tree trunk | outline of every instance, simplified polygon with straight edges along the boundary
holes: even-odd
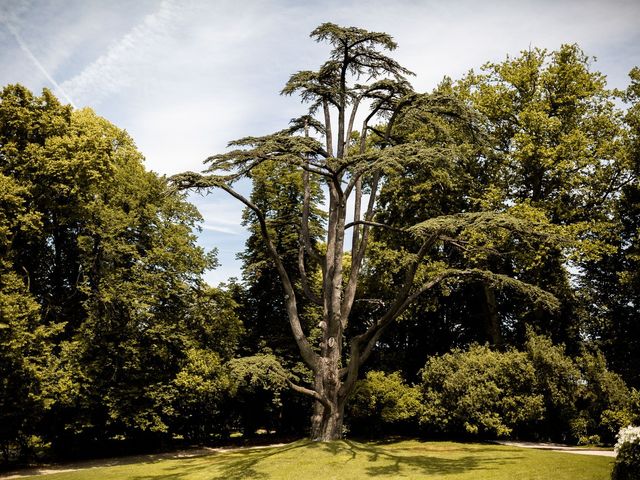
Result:
[[[484,284],[483,283],[482,290],[483,288],[484,297],[482,303],[484,308],[485,330],[485,334],[490,344],[497,347],[501,347],[503,343],[500,321],[494,287]]]
[[[330,441],[342,439],[345,399],[340,393],[339,364],[330,360],[332,359],[323,358],[322,365],[317,371],[314,383],[317,391],[326,399],[326,403],[315,402],[312,418],[312,426],[311,435],[313,440],[318,441]]]
[[[315,441],[320,441],[322,442],[338,440],[342,439],[343,431],[344,403],[331,405],[331,411],[321,404],[320,405],[320,415],[314,415],[312,419],[312,439]]]
[[[312,420],[312,440],[324,442],[338,440],[342,439],[343,429],[344,404],[339,404],[331,405],[331,410],[327,411],[326,407],[320,404],[321,415],[317,416],[314,416]]]

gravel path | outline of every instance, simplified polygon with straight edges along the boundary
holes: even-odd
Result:
[[[613,450],[590,449],[565,445],[561,444],[547,443],[523,442],[509,441],[499,441],[495,442],[502,445],[526,448],[531,448],[555,451],[585,455],[595,455],[600,456],[615,457],[615,454]]]

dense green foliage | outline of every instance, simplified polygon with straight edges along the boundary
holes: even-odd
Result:
[[[398,373],[369,372],[366,378],[358,383],[349,410],[352,424],[361,432],[372,433],[382,425],[395,432],[405,431],[444,436],[486,438],[512,437],[539,440],[552,440],[586,444],[611,443],[620,428],[634,421],[637,414],[634,399],[638,392],[629,390],[619,375],[608,370],[601,352],[584,352],[575,359],[568,356],[562,346],[553,345],[548,338],[530,333],[523,351],[512,349],[497,351],[484,346],[473,345],[467,350],[456,349],[443,355],[431,357],[421,371],[421,381],[415,386],[407,385]]]
[[[238,428],[247,436],[253,435],[259,427],[271,430],[284,430],[281,422],[283,393],[288,391],[287,376],[277,359],[272,355],[259,354],[257,355],[237,358],[230,361],[230,370],[234,390],[233,401],[228,407],[227,415],[234,413],[239,422]]]
[[[588,330],[598,341],[607,358],[617,371],[621,372],[629,383],[640,389],[640,307],[640,222],[640,69],[635,68],[630,72],[631,84],[622,96],[628,106],[624,119],[626,127],[622,157],[627,163],[633,175],[618,193],[617,200],[609,213],[611,223],[610,230],[603,236],[612,248],[608,253],[601,258],[585,265],[585,275],[582,281],[584,295],[588,304]]]
[[[376,371],[369,371],[365,378],[357,383],[347,409],[350,431],[356,434],[365,434],[371,436],[375,434],[389,433],[416,433],[417,429],[413,428],[417,423],[422,407],[422,401],[419,389],[406,383],[399,372],[387,373]]]
[[[551,439],[582,443],[611,443],[619,428],[629,422],[632,416],[628,389],[620,377],[607,369],[601,354],[584,353],[575,360],[567,356],[563,348],[552,344],[547,338],[530,335],[522,352],[511,350],[501,353],[477,346],[466,352],[459,351],[429,360],[423,372],[423,388],[425,392],[426,413],[422,420],[425,426],[458,434],[511,435],[541,439]]]
[[[637,232],[637,213],[633,209],[633,192],[638,183],[637,156],[637,70],[625,98],[631,106],[626,113],[618,108],[618,93],[607,90],[603,75],[593,70],[591,60],[575,45],[564,45],[556,53],[533,48],[503,62],[484,65],[480,73],[472,72],[456,82],[446,78],[433,94],[453,93],[461,100],[474,107],[479,116],[477,120],[486,133],[482,143],[465,137],[449,124],[413,116],[398,122],[395,134],[401,139],[455,146],[456,156],[441,155],[427,168],[415,167],[411,174],[394,177],[382,189],[380,219],[401,227],[407,215],[420,218],[452,213],[484,211],[517,212],[533,220],[551,222],[562,241],[554,243],[538,238],[512,239],[494,235],[489,241],[490,250],[478,251],[480,236],[465,237],[437,254],[458,265],[470,265],[502,273],[539,286],[556,295],[560,308],[550,309],[532,305],[520,291],[477,280],[445,292],[447,296],[428,296],[414,306],[404,322],[384,339],[379,362],[402,362],[413,377],[422,364],[412,354],[404,355],[397,345],[411,345],[429,353],[442,353],[453,347],[464,347],[473,341],[523,346],[527,324],[552,336],[554,341],[565,343],[573,354],[578,353],[580,340],[585,334],[598,341],[610,360],[629,382],[634,378],[634,364],[616,354],[638,351],[632,344],[640,337],[635,329],[637,314],[633,275],[618,272],[635,272],[633,261]],[[397,233],[383,232],[379,237],[386,244],[399,242]],[[575,289],[578,282],[586,288]]]
[[[210,423],[211,411],[228,382],[219,365],[234,354],[242,328],[229,295],[206,286],[201,279],[203,271],[215,265],[215,258],[196,245],[195,227],[200,218],[196,210],[179,195],[169,191],[164,180],[143,168],[142,159],[128,135],[88,110],[71,111],[46,90],[38,98],[21,86],[8,86],[0,96],[0,174],[1,190],[0,235],[2,258],[0,266],[1,344],[0,370],[3,374],[0,395],[2,421],[0,444],[7,459],[14,449],[26,453],[36,438],[53,443],[54,448],[69,450],[88,442],[171,432],[190,434]]]
[[[422,386],[424,398],[424,410],[421,416],[421,422],[428,431],[445,432],[456,435],[471,435],[504,437],[530,422],[543,416],[543,396],[531,387],[536,383],[536,373],[524,352],[508,351],[503,353],[492,351],[485,347],[474,346],[467,353],[456,350],[443,356],[430,358],[422,374]]]

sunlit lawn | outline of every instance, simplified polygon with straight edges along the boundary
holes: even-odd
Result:
[[[161,479],[184,480],[239,479],[359,479],[368,478],[389,479],[393,478],[420,479],[516,480],[521,479],[585,480],[608,479],[612,468],[612,458],[581,455],[495,445],[436,442],[403,441],[391,443],[360,443],[352,441],[343,441],[328,443],[315,443],[304,440],[278,447],[258,449],[244,449],[189,458],[160,460],[124,458],[114,461],[114,466],[91,468],[77,471],[47,475],[39,480],[142,480]]]

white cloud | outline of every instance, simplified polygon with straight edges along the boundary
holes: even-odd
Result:
[[[240,233],[237,229],[235,225],[228,227],[224,227],[217,225],[209,223],[205,223],[202,225],[202,229],[214,232],[232,235],[239,235]]]

